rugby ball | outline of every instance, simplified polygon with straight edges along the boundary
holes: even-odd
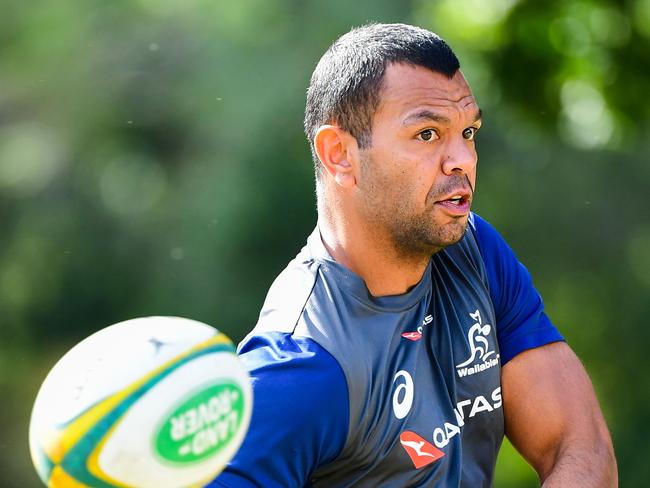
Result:
[[[248,375],[236,356],[234,346],[226,336],[206,324],[178,317],[148,317],[125,321],[100,330],[79,343],[63,356],[45,378],[36,398],[31,417],[29,436],[32,459],[41,479],[50,487],[135,487],[177,488],[203,485],[215,477],[236,452],[247,432],[252,406],[252,393]]]

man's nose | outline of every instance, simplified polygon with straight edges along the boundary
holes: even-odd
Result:
[[[449,175],[461,173],[462,174],[468,174],[475,168],[477,161],[477,154],[473,143],[461,137],[448,142],[446,149],[444,158],[442,162],[442,169],[445,174]]]

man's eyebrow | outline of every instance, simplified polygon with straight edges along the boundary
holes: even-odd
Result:
[[[449,118],[441,114],[432,111],[427,109],[424,109],[410,115],[403,121],[403,125],[406,126],[423,121],[431,121],[446,124],[450,124],[451,122]],[[476,122],[482,119],[484,113],[479,108],[474,117],[473,122]]]
[[[439,114],[427,109],[424,109],[410,115],[403,121],[403,125],[407,126],[408,125],[423,121],[430,121],[449,124],[451,119],[443,115]]]

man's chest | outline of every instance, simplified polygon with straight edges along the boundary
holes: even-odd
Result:
[[[367,331],[367,351],[361,344],[355,355],[346,355],[342,365],[348,376],[359,374],[359,358],[364,357],[368,376],[362,381],[350,381],[350,437],[345,457],[354,461],[349,465],[366,472],[358,486],[383,486],[384,480],[390,479],[393,486],[463,486],[482,486],[484,479],[489,481],[503,433],[503,420],[500,381],[500,359],[493,311],[487,290],[481,286],[467,286],[450,291],[447,287],[435,287],[413,310],[389,317],[383,316],[381,328]],[[370,321],[357,324],[360,329],[372,326]]]
[[[397,470],[422,471],[413,478],[460,483],[462,476],[462,464],[492,465],[503,434],[503,420],[500,378],[500,358],[492,309],[489,304],[477,302],[442,308],[436,306],[434,295],[432,305],[422,321],[422,337],[409,336],[397,348],[395,353],[398,358],[389,374],[392,378],[390,399],[379,400],[385,406],[381,416],[385,422],[387,439],[398,437],[400,443],[395,443],[388,456]],[[378,422],[378,432],[383,430]]]

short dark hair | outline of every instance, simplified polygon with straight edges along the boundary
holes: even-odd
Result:
[[[336,40],[321,58],[312,75],[307,94],[304,128],[311,148],[317,178],[320,174],[320,166],[313,142],[317,130],[322,124],[335,123],[355,137],[360,147],[365,148],[370,147],[373,117],[379,105],[381,88],[386,66],[391,63],[404,63],[427,68],[451,78],[460,67],[459,61],[449,46],[437,35],[427,30],[406,24],[385,24],[373,23],[353,29]]]

